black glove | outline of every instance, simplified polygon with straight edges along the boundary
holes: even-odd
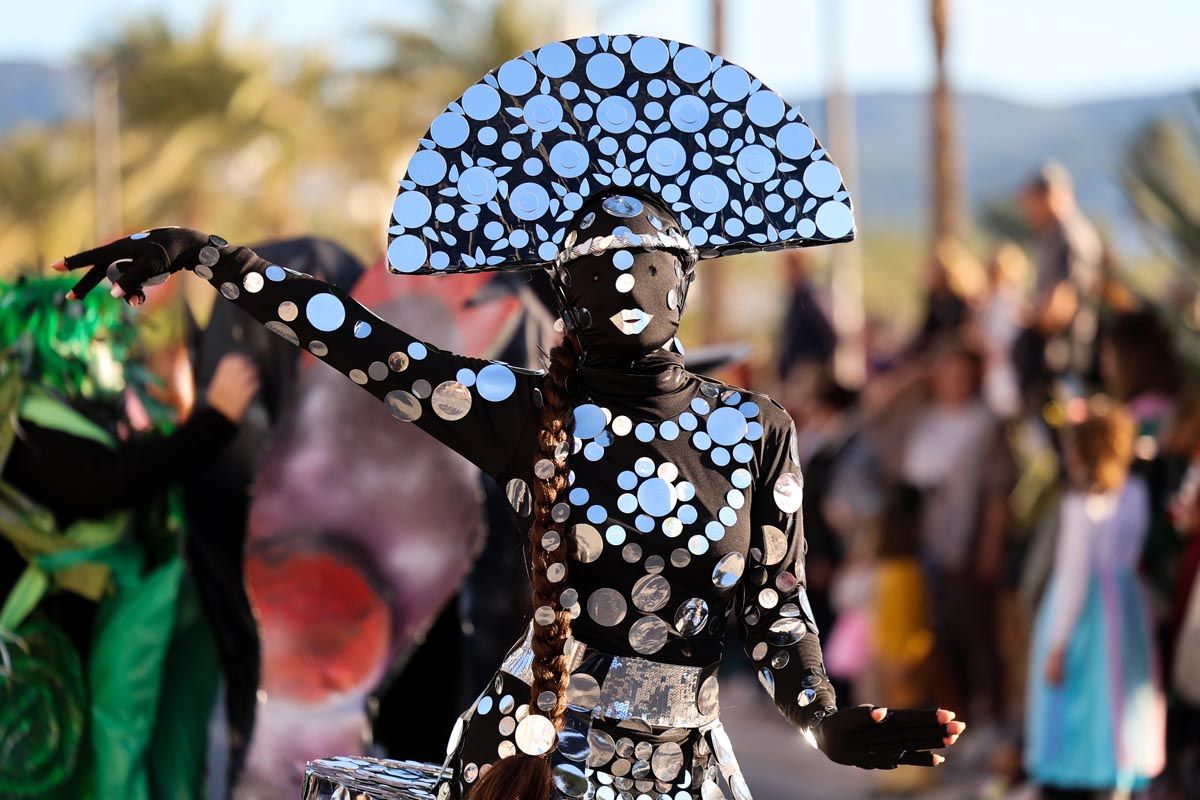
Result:
[[[202,269],[217,262],[220,248],[228,244],[223,239],[186,228],[171,227],[152,229],[67,257],[56,269],[75,270],[90,267],[68,295],[75,299],[84,297],[107,276],[118,290],[134,306],[144,301],[143,287],[164,281],[169,275],[182,269]]]
[[[907,709],[888,711],[882,722],[872,718],[874,706],[863,705],[838,710],[825,716],[810,728],[821,751],[834,762],[866,769],[893,769],[899,765],[934,766],[937,762],[931,750],[947,747],[947,739],[961,731],[962,723],[940,723],[938,709]]]

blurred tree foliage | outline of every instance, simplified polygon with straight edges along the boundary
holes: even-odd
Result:
[[[1194,375],[1200,375],[1200,95],[1200,91],[1193,96],[1195,113],[1189,117],[1158,120],[1143,129],[1129,145],[1122,179],[1124,187],[1150,242],[1172,268],[1156,303],[1164,308],[1165,318],[1175,324],[1178,344]]]
[[[1149,238],[1176,267],[1181,276],[1194,288],[1200,287],[1200,92],[1194,95],[1196,115],[1189,119],[1170,119],[1157,121],[1139,133],[1130,146],[1123,178],[1128,196],[1149,234]]]
[[[424,27],[396,27],[368,33],[385,41],[386,58],[371,69],[341,69],[316,49],[282,50],[261,36],[241,41],[231,35],[222,12],[212,13],[198,29],[181,33],[156,16],[138,20],[116,38],[82,55],[83,64],[92,72],[114,69],[119,81],[121,204],[122,233],[156,225],[180,224],[213,231],[239,241],[309,233],[334,237],[372,262],[382,253],[387,211],[406,160],[435,114],[489,68],[554,36],[553,19],[535,12],[528,0],[501,0],[483,8],[463,0],[429,2]],[[0,142],[0,276],[40,266],[91,244],[94,237],[94,150],[90,118],[45,128],[20,130]]]

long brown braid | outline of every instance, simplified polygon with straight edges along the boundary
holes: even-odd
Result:
[[[567,488],[573,419],[573,407],[566,380],[575,371],[580,353],[578,342],[569,332],[550,352],[547,379],[543,382],[540,424],[534,456],[533,509],[530,536],[533,623],[531,642],[533,653],[530,713],[544,713],[558,730],[562,727],[569,676],[564,648],[572,630],[569,610],[561,608],[560,595],[566,589],[565,572],[570,542],[564,532],[556,530],[551,512]],[[478,781],[470,793],[471,800],[548,800],[551,788],[551,773],[547,756],[531,756],[519,753],[495,763]],[[553,694],[555,704],[547,711],[537,700],[545,693]],[[547,612],[537,613],[546,607],[554,613],[549,625],[538,624]],[[551,568],[560,563],[562,572],[554,582],[550,578]],[[548,478],[536,477],[547,473],[544,461],[549,461],[554,467]],[[548,538],[549,548],[542,544],[547,533],[558,533]]]

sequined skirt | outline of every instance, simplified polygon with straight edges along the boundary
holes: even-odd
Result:
[[[718,718],[717,664],[697,668],[604,653],[573,640],[566,649],[571,675],[568,693],[568,713],[551,758],[555,800],[630,800],[646,796],[676,800],[752,800],[728,738]],[[486,689],[456,722],[447,744],[447,759],[441,767],[421,763],[344,757],[311,762],[307,768],[303,800],[461,800],[495,760],[519,753],[518,724],[527,716],[533,656],[528,633],[510,652]]]
[[[750,795],[718,715],[717,663],[702,667],[667,664],[640,658],[604,653],[573,639],[566,650],[571,673],[566,720],[551,758],[556,800],[632,800],[640,795],[667,796],[673,800],[720,800],[728,789],[736,800],[750,800]],[[527,716],[533,655],[528,634],[510,652],[487,688],[457,721],[448,742],[444,772],[434,791],[438,800],[460,800],[494,760],[520,753],[519,723]]]

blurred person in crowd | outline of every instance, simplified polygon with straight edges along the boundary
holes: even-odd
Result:
[[[801,249],[785,250],[780,255],[784,264],[788,306],[781,326],[777,369],[780,380],[786,379],[792,368],[798,365],[821,365],[832,357],[836,344],[836,334],[824,310],[812,281],[813,256],[809,251]]]
[[[1136,569],[1149,515],[1149,493],[1143,480],[1131,474],[1136,421],[1124,408],[1095,399],[1062,439],[1069,488],[1062,502],[1052,577],[1038,610],[1031,656],[1027,710],[1025,766],[1045,798],[1085,798],[1100,793],[1124,796],[1144,788],[1163,769],[1165,716],[1158,678],[1149,608]]]
[[[987,288],[981,295],[973,311],[972,332],[984,357],[984,397],[990,409],[999,417],[1007,419],[1015,417],[1021,410],[1020,387],[1013,360],[1013,345],[1028,314],[1024,285],[1029,266],[1023,251],[1014,243],[1005,240],[996,248],[987,266]]]
[[[925,274],[926,288],[926,302],[925,315],[916,335],[910,342],[907,349],[910,356],[921,357],[940,342],[963,335],[965,326],[970,322],[972,306],[978,303],[986,288],[986,276],[983,268],[968,249],[955,239],[947,237],[935,243]]]
[[[929,573],[934,604],[940,668],[946,672],[947,686],[953,686],[962,704],[983,719],[994,721],[1002,717],[1004,706],[995,628],[994,601],[1002,564],[1009,517],[1008,499],[1014,482],[1014,469],[1002,426],[988,409],[981,396],[981,358],[956,340],[939,343],[932,357],[929,400],[918,413],[907,438],[900,477],[921,491],[920,533],[923,557]]]
[[[1022,214],[1039,239],[1035,260],[1035,282],[1031,323],[1015,343],[1014,356],[1027,401],[1039,406],[1050,392],[1052,380],[1069,376],[1076,384],[1090,378],[1095,368],[1095,351],[1104,286],[1102,242],[1095,229],[1077,207],[1070,174],[1059,163],[1047,162],[1027,183],[1021,195]]]
[[[260,390],[252,400],[237,433],[227,447],[183,482],[184,509],[190,534],[184,543],[205,611],[212,623],[224,680],[222,690],[229,734],[229,762],[223,771],[230,786],[237,784],[254,726],[261,668],[258,624],[247,593],[245,575],[247,520],[252,500],[252,486],[285,415],[296,404],[301,362],[296,350],[227,303],[217,303],[210,288],[197,280],[182,285],[182,301],[169,308],[187,328],[181,333],[190,366],[187,374],[192,394],[203,396],[213,384],[221,364],[233,353],[250,360],[260,377]],[[261,242],[255,249],[276,263],[288,263],[350,291],[365,270],[357,258],[334,242],[311,236]],[[158,292],[163,295],[173,284]]]
[[[1171,512],[1173,524],[1184,538],[1185,547],[1179,566],[1170,617],[1168,657],[1165,661],[1173,691],[1168,708],[1167,756],[1170,783],[1181,797],[1200,796],[1200,457],[1200,437],[1193,440],[1193,460],[1180,489],[1173,498]],[[1193,425],[1200,423],[1200,403],[1192,402],[1186,409]]]
[[[787,307],[779,334],[779,349],[777,357],[777,377],[782,383],[792,378],[798,382],[808,383],[814,372],[830,362],[836,346],[836,333],[821,307],[810,277],[813,256],[805,249],[786,250],[780,256],[784,262],[788,296]]]
[[[969,317],[969,308],[964,291],[975,283],[970,278],[973,272],[969,263],[969,253],[959,245],[948,240],[937,245],[926,273],[926,313],[916,337],[909,346],[909,353],[920,355],[940,340],[959,333]]]
[[[1137,422],[1139,435],[1155,436],[1172,415],[1182,383],[1181,369],[1172,333],[1153,310],[1142,310],[1116,315],[1106,328],[1100,341],[1099,356],[1100,374],[1106,391],[1126,406]]]
[[[828,367],[817,374],[811,402],[796,415],[802,422],[798,432],[798,440],[805,481],[803,512],[806,525],[808,593],[818,628],[832,633],[837,630],[831,596],[832,587],[846,551],[856,547],[879,512],[881,479],[875,450],[862,428],[862,421],[857,412],[857,393],[840,386]],[[849,687],[843,682],[834,682],[840,696],[849,697]],[[831,665],[831,673],[836,679],[838,670]]]
[[[891,488],[882,516],[875,569],[872,636],[874,663],[880,696],[887,705],[899,706],[928,704],[933,693],[928,666],[934,643],[930,601],[921,560],[920,524],[921,494],[915,487],[901,484]],[[904,768],[880,776],[881,789],[910,792],[929,786],[933,776],[927,772]]]
[[[0,786],[5,797],[198,797],[204,784],[207,730],[215,699],[218,667],[209,630],[180,554],[182,517],[169,490],[213,460],[234,436],[259,385],[256,370],[241,356],[219,362],[201,405],[179,424],[148,392],[152,379],[137,362],[136,328],[122,326],[123,303],[101,295],[80,305],[64,305],[71,280],[28,279],[0,287],[0,590],[6,597],[0,617],[0,648],[5,670],[0,675],[0,707],[24,708],[22,715],[0,715]]]
[[[1163,608],[1169,607],[1176,586],[1181,542],[1166,513],[1170,497],[1180,484],[1191,454],[1189,449],[1173,452],[1168,434],[1174,427],[1173,422],[1182,385],[1181,368],[1171,331],[1152,310],[1141,310],[1116,315],[1106,327],[1099,348],[1099,366],[1105,389],[1126,407],[1135,420],[1137,433],[1133,471],[1145,481],[1150,495],[1149,527],[1143,545],[1142,566]],[[1162,655],[1168,652],[1165,615],[1160,621]]]

